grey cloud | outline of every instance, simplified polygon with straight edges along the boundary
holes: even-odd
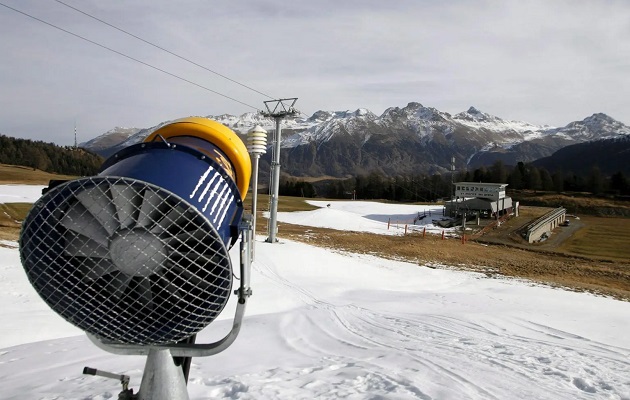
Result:
[[[501,117],[558,125],[601,111],[630,123],[628,92],[630,79],[627,73],[630,30],[630,3],[619,1],[446,1],[292,1],[201,1],[176,2],[139,0],[105,2],[65,0],[76,6],[239,81],[273,96],[299,96],[298,107],[309,113],[321,109],[353,109],[364,107],[378,113],[391,106],[403,106],[412,100],[453,113],[473,105]],[[117,125],[144,127],[180,116],[246,112],[250,109],[62,33],[0,7],[0,51],[4,55],[0,67],[0,132],[15,136],[48,138],[68,145],[74,138],[63,126],[76,120],[87,140]],[[9,4],[164,69],[260,108],[265,97],[254,93],[99,24],[56,3],[31,0],[6,0]],[[20,122],[30,115],[28,124]]]

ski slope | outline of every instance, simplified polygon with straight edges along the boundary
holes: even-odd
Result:
[[[451,270],[444,266],[421,266],[362,255],[340,253],[285,240],[272,245],[258,238],[252,274],[253,292],[240,336],[231,347],[215,357],[193,359],[189,389],[191,399],[338,399],[630,399],[630,303],[597,296],[555,289],[517,280],[489,278],[482,274]],[[99,350],[80,332],[48,309],[25,279],[15,242],[0,243],[0,399],[115,399],[121,388],[116,381],[80,374],[84,366],[131,375],[131,386],[138,389],[145,359],[133,356],[115,356]],[[347,229],[353,229],[370,215],[404,214],[398,206],[374,204],[374,209],[345,211]],[[197,342],[214,340],[229,331],[235,305],[231,302],[218,320],[200,334]],[[330,209],[342,212],[342,204],[332,203]],[[230,251],[236,263],[237,248]],[[0,185],[0,195],[10,190]]]
[[[436,224],[443,218],[443,205],[427,205],[393,204],[365,201],[337,201],[333,202],[308,200],[309,204],[319,207],[317,210],[300,212],[278,212],[278,221],[307,226],[374,233],[390,235],[402,235],[405,231],[405,226],[410,231],[417,231],[437,234],[443,231],[450,232],[456,228],[445,229]]]

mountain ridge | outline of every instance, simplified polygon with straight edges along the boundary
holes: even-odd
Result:
[[[418,102],[410,102],[404,107],[389,107],[379,116],[364,108],[342,111],[318,111],[307,117],[300,117],[283,121],[282,147],[287,150],[281,153],[283,170],[295,176],[309,176],[326,175],[343,177],[361,172],[375,171],[389,175],[414,172],[441,173],[449,170],[451,157],[455,157],[457,169],[487,166],[499,160],[510,166],[520,161],[529,162],[552,155],[556,151],[569,145],[630,134],[630,127],[603,113],[595,113],[579,121],[573,121],[562,127],[554,127],[504,119],[484,112],[472,106],[465,111],[452,115],[432,107],[426,107]],[[250,128],[258,124],[270,132],[275,129],[275,122],[258,113],[246,113],[239,116],[227,114],[206,117],[222,123],[241,135],[245,135]],[[172,121],[166,121],[151,128],[139,129],[124,140],[106,149],[93,149],[87,141],[85,147],[106,156],[122,148],[139,142],[155,130]],[[269,162],[267,154],[262,162]]]

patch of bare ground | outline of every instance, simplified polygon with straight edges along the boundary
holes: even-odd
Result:
[[[75,177],[65,175],[61,175],[50,173],[29,167],[3,164],[0,164],[0,184],[17,184],[40,185],[47,185],[51,179],[71,179]]]
[[[630,201],[612,197],[602,197],[594,196],[589,193],[574,192],[560,193],[542,192],[520,191],[511,193],[515,199],[521,200],[523,204],[547,207],[565,207],[570,214],[585,215],[585,214],[604,217],[619,216],[630,217]]]

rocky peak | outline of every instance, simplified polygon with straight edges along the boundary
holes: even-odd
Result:
[[[626,135],[630,134],[630,127],[603,113],[596,113],[580,121],[575,121],[568,124],[565,127],[557,129],[557,134],[562,134],[573,138],[582,137],[590,140],[595,139],[613,137],[620,135]]]

